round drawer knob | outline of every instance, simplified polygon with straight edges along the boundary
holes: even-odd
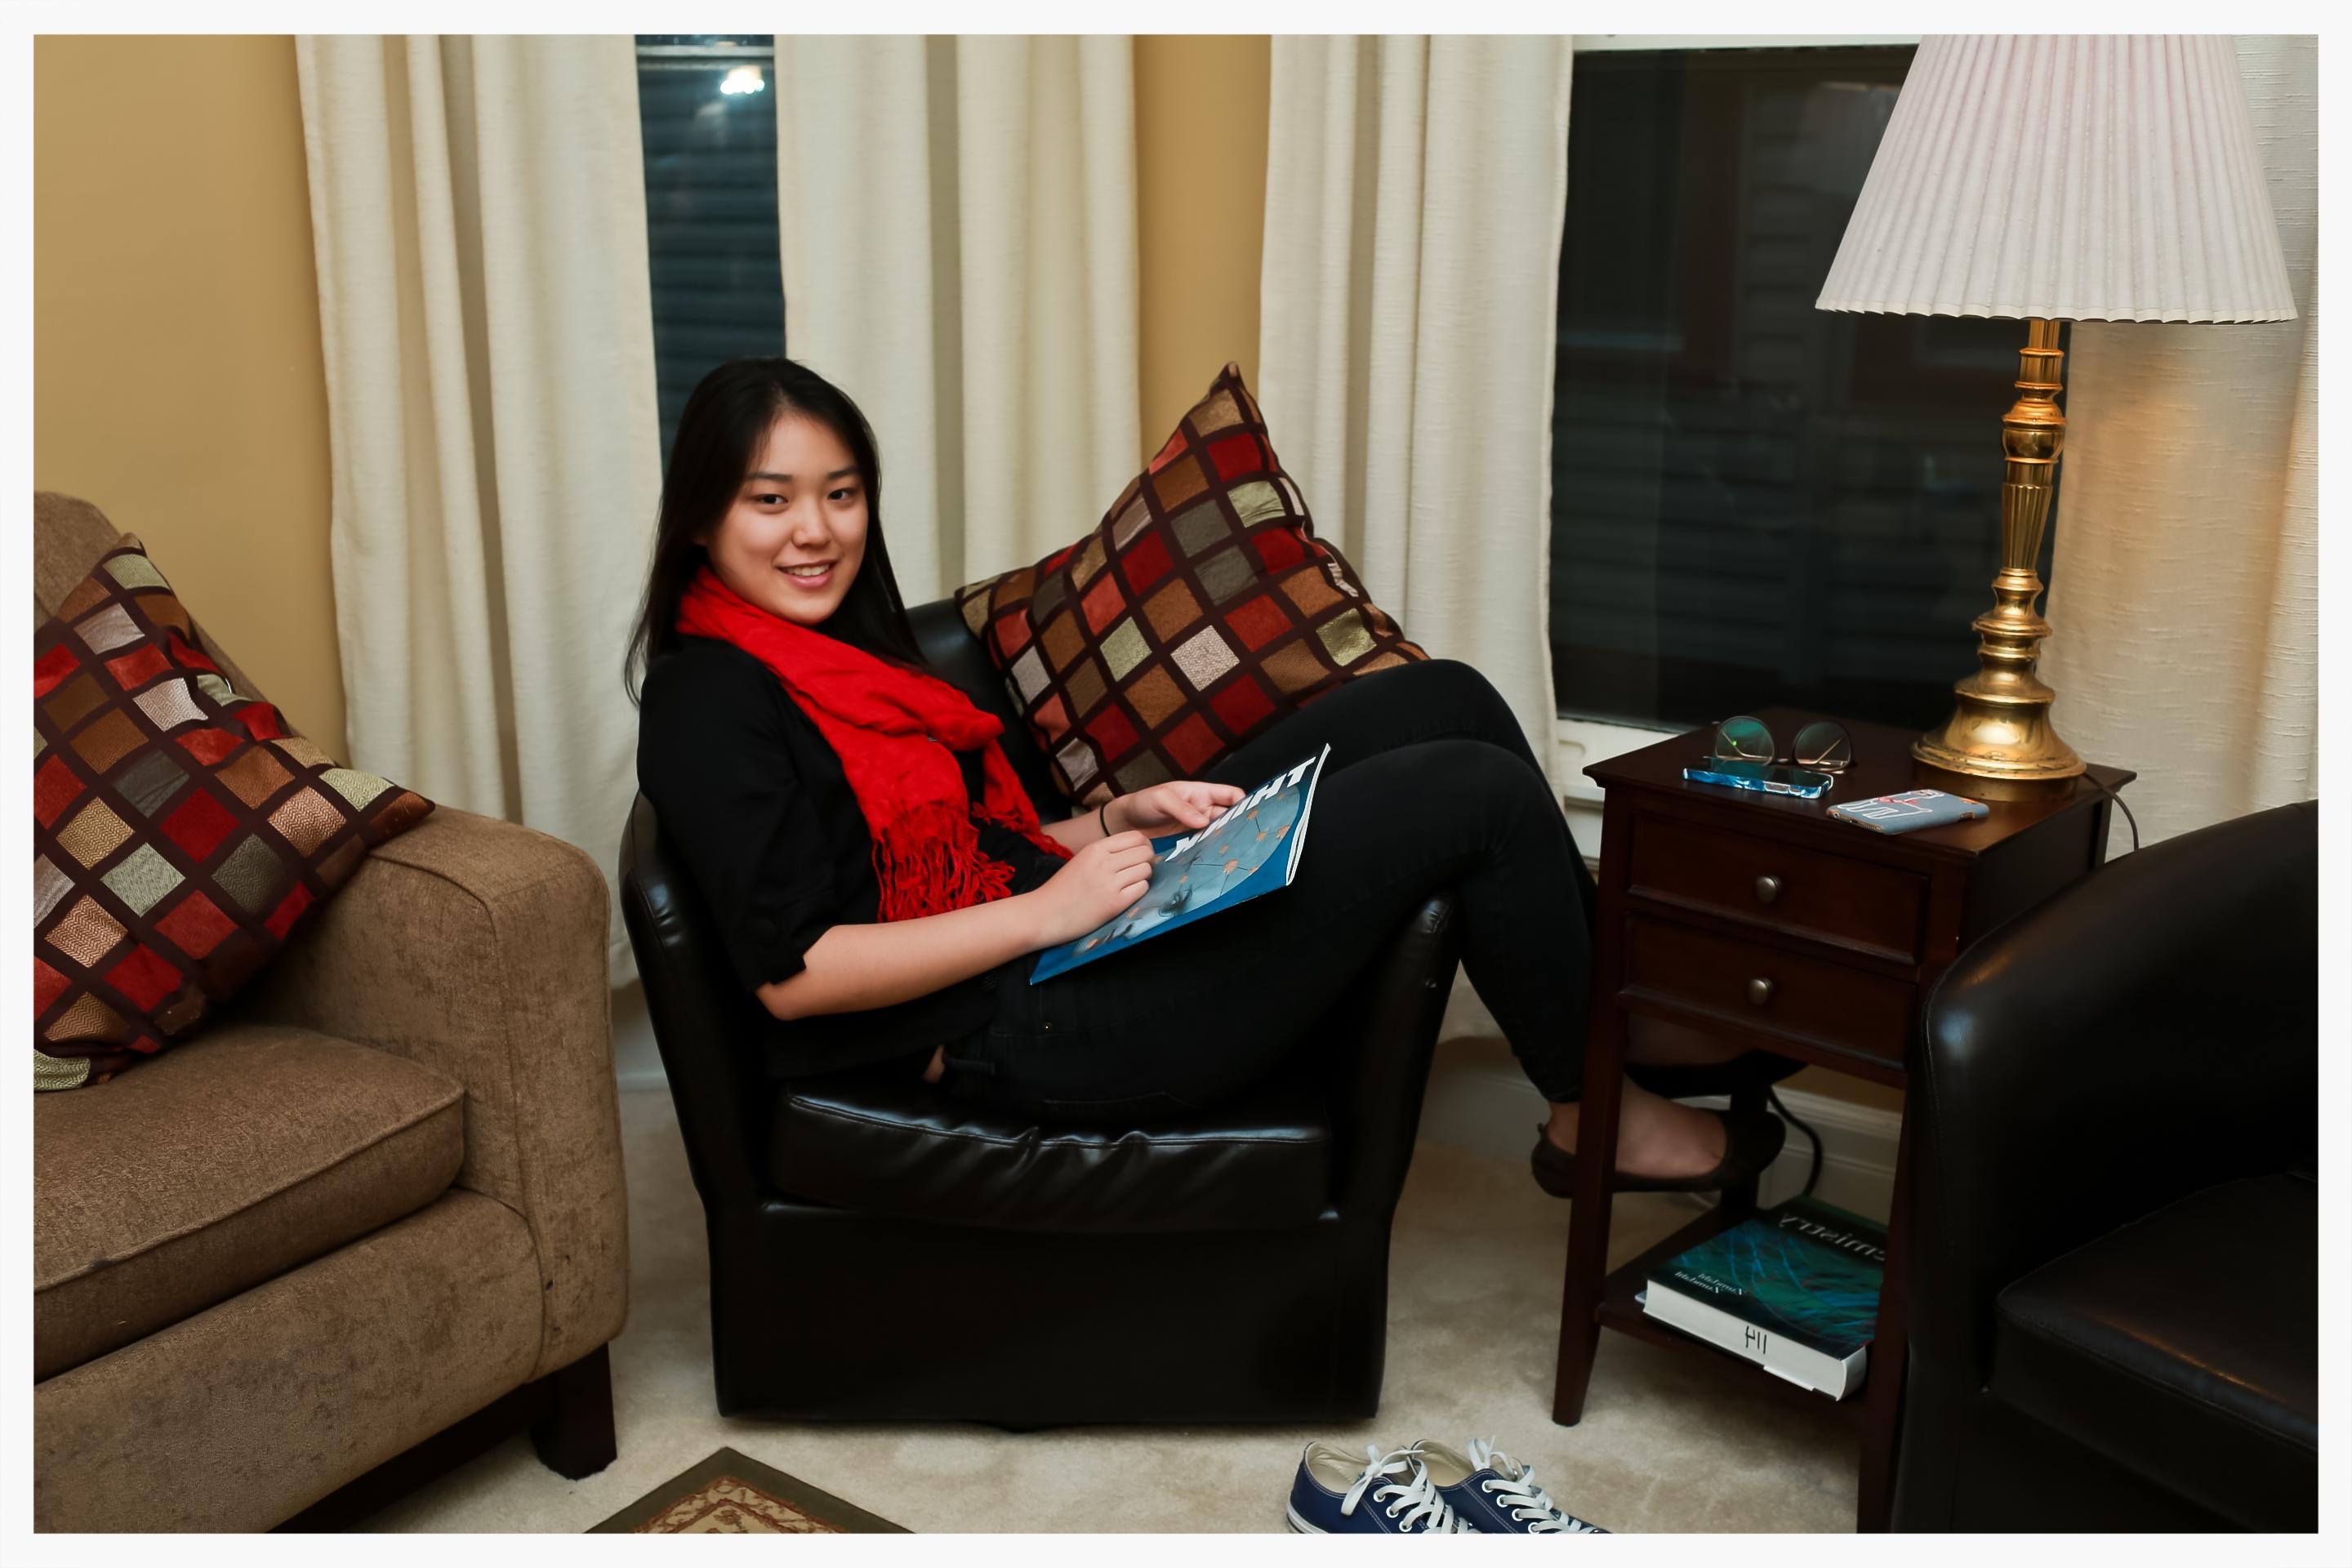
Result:
[[[1761,1006],[1769,1002],[1775,990],[1774,983],[1769,978],[1757,977],[1747,982],[1747,995],[1751,1005]]]
[[[1761,903],[1769,904],[1775,902],[1782,889],[1781,879],[1775,876],[1763,875],[1757,878],[1755,883],[1756,896]]]

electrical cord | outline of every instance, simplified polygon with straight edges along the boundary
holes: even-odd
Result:
[[[1776,1086],[1768,1086],[1766,1089],[1767,1098],[1778,1114],[1786,1121],[1804,1133],[1811,1146],[1810,1169],[1800,1196],[1810,1197],[1814,1194],[1823,1169],[1824,1152],[1822,1140],[1816,1130],[1792,1113],[1779,1096]]]
[[[2137,821],[2130,809],[2118,792],[2111,788],[2086,771],[2084,776],[2105,795],[2114,804],[2123,811],[2130,828],[2133,852],[2137,852],[2140,847]]]

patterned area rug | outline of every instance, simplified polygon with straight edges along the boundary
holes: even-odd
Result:
[[[721,1448],[592,1529],[589,1533],[907,1533],[904,1529],[730,1448]]]

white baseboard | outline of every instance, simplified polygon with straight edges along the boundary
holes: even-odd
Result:
[[[1517,1163],[1526,1161],[1548,1107],[1524,1076],[1499,1035],[1455,1035],[1450,1028],[1437,1048],[1420,1127],[1421,1139]],[[1898,1113],[1811,1093],[1781,1089],[1780,1097],[1792,1115],[1811,1125],[1822,1138],[1823,1165],[1815,1197],[1884,1224],[1889,1215],[1900,1121]],[[1768,1205],[1799,1194],[1811,1161],[1810,1142],[1792,1126],[1782,1153],[1763,1177],[1759,1196]],[[1721,1105],[1718,1098],[1693,1103]]]

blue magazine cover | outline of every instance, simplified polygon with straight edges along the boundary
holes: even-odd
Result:
[[[1157,858],[1147,889],[1133,904],[1088,934],[1042,952],[1029,979],[1032,985],[1287,885],[1295,877],[1315,789],[1329,750],[1328,743],[1317,755],[1275,775],[1195,835],[1166,835],[1151,841]]]

